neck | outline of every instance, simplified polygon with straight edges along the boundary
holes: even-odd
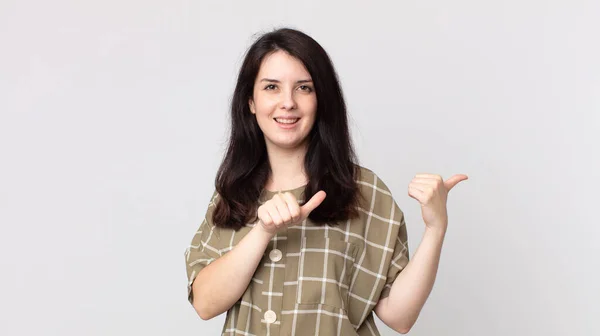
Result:
[[[265,188],[270,191],[287,190],[295,189],[304,185],[307,183],[307,176],[304,169],[304,160],[307,150],[306,145],[291,149],[286,149],[267,145],[267,150],[271,169],[271,173],[266,184]]]

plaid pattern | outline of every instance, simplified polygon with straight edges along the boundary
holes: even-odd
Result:
[[[254,275],[242,297],[227,313],[222,335],[272,336],[287,335],[298,336],[329,335],[380,335],[374,322],[373,308],[380,298],[388,297],[392,282],[409,261],[406,227],[403,214],[395,202],[388,188],[372,171],[361,166],[360,188],[366,202],[360,209],[360,218],[346,221],[335,227],[316,227],[308,220],[280,232],[272,238]],[[188,279],[188,301],[193,302],[191,285],[200,270],[233,248],[255,224],[249,224],[237,232],[212,226],[212,212],[219,197],[215,193],[210,203],[205,217],[185,254]],[[289,191],[303,204],[303,187]],[[265,190],[258,201],[261,205],[276,193]]]

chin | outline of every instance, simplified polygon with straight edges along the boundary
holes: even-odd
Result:
[[[303,143],[303,141],[301,140],[295,140],[291,141],[270,141],[273,145],[279,148],[286,149],[294,149],[301,146]]]
[[[292,143],[274,143],[276,147],[284,149],[294,149],[300,146],[301,143],[299,142],[296,142]]]

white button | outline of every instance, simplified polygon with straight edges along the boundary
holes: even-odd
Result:
[[[269,310],[265,312],[264,317],[265,321],[270,324],[275,322],[277,318],[275,312],[271,310]]]
[[[281,260],[282,258],[282,252],[278,249],[274,249],[270,251],[269,256],[272,261],[277,262]]]

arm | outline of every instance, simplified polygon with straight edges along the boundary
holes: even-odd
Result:
[[[439,175],[429,174],[417,174],[410,183],[408,190],[409,196],[420,202],[422,216],[426,226],[424,236],[413,258],[394,281],[387,297],[380,300],[374,310],[384,323],[400,333],[407,333],[415,323],[432,289],[437,273],[443,242],[448,225],[447,206],[446,208],[448,192],[461,181],[469,178],[463,174],[456,175],[445,181]]]
[[[310,200],[300,207],[297,200],[292,194],[288,193],[277,195],[259,207],[257,213],[259,220],[252,230],[229,252],[218,258],[200,271],[192,284],[193,306],[202,319],[206,320],[216,316],[226,311],[233,306],[246,290],[251,279],[256,270],[265,250],[273,236],[280,230],[290,225],[304,221],[315,208],[323,201],[326,196],[325,192],[319,190]]]
[[[380,300],[374,310],[378,317],[388,326],[398,332],[405,334],[410,330],[416,321],[433,287],[437,273],[445,231],[438,231],[426,228],[423,238],[412,259],[394,281],[389,296]]]
[[[256,225],[233,249],[207,266],[199,272],[192,285],[193,297],[193,306],[200,317],[204,320],[210,319],[226,311],[236,303],[245,291],[256,269],[273,234],[262,229],[262,225]]]

